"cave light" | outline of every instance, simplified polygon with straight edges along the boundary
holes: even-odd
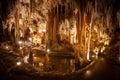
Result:
[[[22,44],[22,41],[18,41],[18,44]]]
[[[41,33],[42,31],[40,28],[38,32]]]
[[[7,49],[10,47],[6,46],[6,50]]]
[[[20,51],[22,48],[23,47],[19,47]]]
[[[32,41],[32,39],[33,38],[29,37],[29,41]]]
[[[39,66],[43,66],[44,64],[40,62],[39,65]]]
[[[43,32],[46,32],[46,29],[43,29]]]
[[[28,61],[29,55],[25,56],[23,59],[25,64],[26,63],[30,63]]]
[[[101,53],[103,53],[103,51],[107,48],[103,46],[101,49]]]
[[[20,66],[21,64],[20,60],[19,62],[16,63],[17,66]]]
[[[50,52],[50,49],[47,49],[47,52]]]
[[[85,74],[86,77],[90,76],[92,73],[90,70],[87,70]]]

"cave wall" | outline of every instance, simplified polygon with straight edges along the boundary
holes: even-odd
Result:
[[[3,41],[9,40],[10,39],[6,36],[4,35],[6,35],[4,31],[3,30],[3,25],[6,21],[8,18],[12,13],[15,8],[16,4],[18,0],[1,0],[0,3],[0,42]]]
[[[46,40],[48,43],[50,45],[54,43],[59,41],[59,29],[61,22],[65,22],[65,18],[66,19],[70,20],[72,17],[76,18],[76,22],[77,34],[76,33],[78,43],[85,52],[88,47],[88,43],[89,45],[96,45],[92,43],[94,43],[100,41],[100,39],[106,35],[107,36],[111,37],[112,33],[114,35],[117,29],[118,31],[120,27],[120,19],[119,15],[120,13],[120,9],[119,4],[120,6],[120,1],[116,0],[64,0],[66,1],[62,0],[27,0],[30,1],[30,4],[28,4],[24,1],[22,1],[26,3],[22,3],[23,6],[27,6],[30,10],[30,13],[27,14],[30,15],[35,16],[31,14],[34,13],[38,14],[41,17],[39,22],[41,23],[46,22],[47,33]],[[15,36],[19,35],[17,32],[19,28],[19,24],[18,21],[20,18],[19,6],[19,2],[23,0],[3,0],[5,1],[0,1],[0,12],[1,24],[3,20],[4,24],[11,15],[15,17],[15,26],[16,31],[15,32]],[[89,40],[90,38],[91,44],[88,42],[87,37]],[[22,27],[24,31],[24,27],[26,24]],[[96,35],[92,34],[94,33],[98,34]],[[94,36],[97,36],[97,39],[95,39],[96,37]],[[93,41],[91,39],[92,37]],[[94,48],[96,46],[92,47]],[[1,28],[2,29],[4,26]],[[28,17],[27,19],[29,19]],[[92,35],[89,35],[90,34]]]

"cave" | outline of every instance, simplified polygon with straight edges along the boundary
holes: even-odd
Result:
[[[35,79],[39,78],[41,75],[45,76],[45,80],[48,76],[52,76],[55,80],[60,77],[62,79],[79,79],[78,76],[73,78],[74,77],[66,78],[71,75],[79,74],[89,66],[93,65],[96,63],[98,64],[101,57],[103,57],[109,61],[111,65],[120,65],[120,5],[120,0],[5,0],[0,2],[0,59],[0,65],[1,63],[0,70],[0,75],[4,75],[3,78],[8,79],[11,78],[12,80],[17,79],[16,75],[22,74],[31,76],[37,76]],[[86,70],[86,74],[90,74],[90,72]],[[6,78],[4,76],[8,76]],[[24,78],[20,79],[23,80]],[[32,80],[34,79],[29,79]]]

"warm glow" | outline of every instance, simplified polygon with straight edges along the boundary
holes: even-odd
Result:
[[[32,38],[29,38],[29,41],[32,41]]]
[[[38,32],[41,33],[42,31],[40,28]]]
[[[21,50],[22,48],[23,47],[18,48]]]
[[[19,66],[21,65],[21,62],[17,62],[16,65]]]
[[[18,44],[22,44],[22,41],[19,41]]]
[[[107,48],[103,46],[101,50],[101,53],[103,53],[103,51]]]
[[[43,62],[42,64],[40,61],[39,66],[43,66]]]
[[[89,70],[86,71],[86,76],[90,76],[91,75],[91,71]]]
[[[6,49],[8,49],[8,46],[6,46]]]
[[[47,49],[48,54],[50,51],[50,49]]]
[[[23,60],[24,60],[25,63],[30,63],[28,61],[29,55],[25,56]]]
[[[45,28],[43,31],[44,32],[46,32]]]

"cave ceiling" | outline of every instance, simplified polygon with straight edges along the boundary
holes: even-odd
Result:
[[[102,14],[103,13],[105,13],[105,11],[109,10],[109,7],[113,7],[111,8],[115,11],[113,11],[113,15],[116,14],[116,13],[119,9],[120,2],[119,0],[3,0],[5,1],[0,1],[0,10],[1,8],[0,13],[0,17],[3,19],[7,19],[5,18],[9,17],[10,13],[11,15],[13,11],[16,10],[16,6],[18,3],[18,1],[24,2],[23,3],[23,5],[27,5],[30,1],[31,2],[33,10],[34,11],[36,11],[40,14],[38,15],[45,16],[49,13],[47,12],[50,11],[58,5],[62,5],[69,4],[72,6],[73,10],[74,10],[78,5],[80,9],[81,7],[81,10],[86,8],[87,7],[86,4],[90,2],[92,2],[92,6],[93,4],[94,8],[96,4],[94,3],[97,2],[97,5],[99,9],[98,12]]]
[[[99,24],[101,25],[106,24],[103,26],[107,26],[109,28],[108,26],[110,25],[119,24],[120,26],[120,2],[119,0],[5,0],[3,1],[4,0],[0,1],[0,18],[2,22],[7,23],[7,20],[9,23],[9,19],[14,17],[17,20],[16,18],[22,19],[18,21],[21,23],[23,22],[21,21],[28,20],[29,22],[29,24],[34,24],[33,27],[37,26],[35,30],[39,29],[41,26],[44,27],[46,27],[47,21],[48,16],[54,17],[57,11],[59,13],[60,19],[59,21],[65,21],[65,19],[67,19],[69,20],[76,16],[78,11],[79,11],[81,19],[82,21],[81,26],[84,21],[83,16],[84,15],[86,15],[86,23],[89,24],[92,22],[92,24]],[[25,29],[24,26],[23,29]],[[102,28],[99,29],[103,29],[103,27]],[[11,20],[12,22],[12,19]],[[104,24],[101,24],[102,23]],[[112,23],[114,24],[111,24]],[[3,27],[4,29],[4,26]]]

